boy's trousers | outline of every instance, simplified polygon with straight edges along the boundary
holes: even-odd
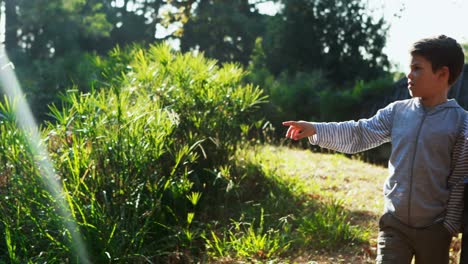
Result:
[[[407,226],[390,214],[387,213],[382,216],[379,223],[378,249],[376,262],[379,264],[410,264],[414,255],[416,264],[449,264],[449,250],[452,236],[448,230],[444,227],[442,223],[437,223],[425,228],[415,228]]]

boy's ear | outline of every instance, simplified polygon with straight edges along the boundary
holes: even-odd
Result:
[[[450,73],[449,68],[446,66],[441,67],[439,70],[437,70],[438,77],[444,79],[448,82],[449,77]]]

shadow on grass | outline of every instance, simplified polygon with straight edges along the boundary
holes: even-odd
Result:
[[[204,179],[211,179],[211,188],[205,189],[205,198],[200,206],[201,210],[199,220],[211,224],[211,229],[220,234],[229,229],[233,222],[245,222],[254,225],[259,225],[258,219],[263,218],[263,229],[281,230],[285,239],[289,241],[289,249],[281,253],[283,257],[292,256],[298,252],[311,251],[331,251],[351,245],[358,247],[369,247],[368,230],[369,223],[378,218],[373,213],[362,211],[351,211],[346,209],[341,201],[325,199],[318,194],[307,194],[298,189],[295,183],[284,180],[273,172],[265,171],[261,164],[244,161],[230,171],[230,175],[236,175],[236,177],[222,177],[218,174],[212,173]]]

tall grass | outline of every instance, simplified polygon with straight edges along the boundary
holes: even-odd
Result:
[[[209,236],[204,237],[206,241],[208,254],[215,258],[226,257],[256,259],[262,260],[275,258],[279,256],[289,248],[291,241],[289,226],[285,225],[282,229],[270,228],[266,229],[264,221],[264,210],[261,208],[260,220],[248,222],[237,221],[233,220],[228,230],[225,230],[223,234],[219,236],[212,230]]]
[[[361,230],[349,222],[349,216],[343,208],[343,202],[338,200],[331,200],[317,210],[304,216],[298,227],[298,233],[303,243],[320,248],[324,248],[332,251],[336,245],[352,241],[359,241]]]
[[[36,157],[26,142],[27,133],[16,126],[15,117],[8,99],[0,105],[4,117],[0,124],[1,193],[5,198],[0,207],[0,228],[4,235],[0,241],[0,260],[13,263],[34,262],[76,262],[71,248],[73,241],[65,226],[66,221],[76,221],[93,263],[162,261],[172,259],[178,250],[185,250],[184,259],[196,256],[203,247],[197,230],[198,204],[204,198],[202,181],[207,169],[211,171],[228,163],[241,137],[240,126],[250,126],[259,120],[253,114],[257,105],[265,99],[260,89],[247,85],[241,85],[242,69],[232,64],[220,66],[200,55],[183,54],[173,51],[166,45],[156,45],[146,49],[136,47],[126,50],[115,49],[107,59],[96,57],[95,61],[105,75],[102,87],[84,95],[73,89],[63,96],[63,107],[51,107],[51,115],[55,120],[44,125],[42,129],[43,138],[52,159],[56,176],[64,188],[63,197],[71,211],[71,220],[58,214],[57,204],[43,183],[37,161],[45,157]]]

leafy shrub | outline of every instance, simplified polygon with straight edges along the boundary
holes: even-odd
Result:
[[[140,89],[153,91],[153,95],[161,102],[161,106],[178,113],[179,127],[175,132],[175,137],[189,141],[207,140],[203,145],[206,153],[211,153],[207,160],[210,166],[223,165],[234,152],[233,146],[241,137],[241,125],[253,126],[254,121],[260,120],[260,116],[254,114],[254,110],[258,109],[258,104],[264,102],[266,98],[260,89],[250,84],[245,85],[241,82],[246,73],[236,64],[224,64],[221,68],[217,65],[215,60],[209,60],[200,55],[182,54],[178,56],[173,56],[168,46],[154,46],[149,49],[148,54],[139,52],[135,55],[135,59],[129,67],[146,70],[138,72],[134,71],[129,73],[130,80],[129,85]]]
[[[391,93],[394,86],[393,78],[387,77],[367,82],[361,81],[357,81],[354,87],[348,90],[325,90],[320,93],[320,120],[327,121],[341,121],[354,119],[367,118],[373,115],[377,112],[376,106],[380,106],[385,97]]]
[[[88,250],[90,261],[94,263],[117,262],[140,262],[147,258],[156,261],[169,260],[177,250],[185,249],[186,261],[200,249],[201,240],[197,231],[197,204],[204,201],[203,188],[211,188],[196,183],[205,172],[227,164],[241,138],[240,127],[250,126],[258,120],[254,113],[258,105],[265,99],[260,89],[239,83],[244,73],[238,66],[231,64],[220,66],[201,55],[182,54],[171,50],[167,45],[154,45],[145,50],[139,47],[113,50],[108,59],[97,57],[93,59],[105,75],[101,80],[102,87],[85,94],[71,89],[64,97],[63,107],[51,107],[51,116],[57,121],[47,122],[42,131],[45,141],[37,143],[48,147],[55,177],[65,191],[59,197],[49,190],[43,180],[41,160],[46,158],[33,152],[28,140],[29,134],[15,126],[15,114],[7,101],[0,105],[5,116],[0,125],[0,152],[2,179],[7,179],[6,184],[0,185],[0,190],[7,198],[0,208],[0,224],[6,235],[0,241],[0,248],[7,248],[7,252],[0,254],[0,261],[21,262],[28,260],[39,262],[69,261],[79,262],[73,249],[74,243],[73,234],[79,231]],[[71,214],[60,214],[59,206],[65,207]],[[70,230],[68,222],[76,222],[78,229]]]
[[[320,95],[322,91],[329,89],[328,81],[324,77],[321,71],[314,71],[310,73],[299,72],[291,76],[285,72],[276,78],[266,73],[266,69],[263,68],[251,73],[250,72],[246,80],[258,82],[261,87],[263,87],[269,98],[269,103],[262,106],[262,111],[266,119],[271,122],[274,128],[282,128],[277,131],[276,137],[283,137],[282,122],[286,120],[318,120],[320,116],[321,99]]]

